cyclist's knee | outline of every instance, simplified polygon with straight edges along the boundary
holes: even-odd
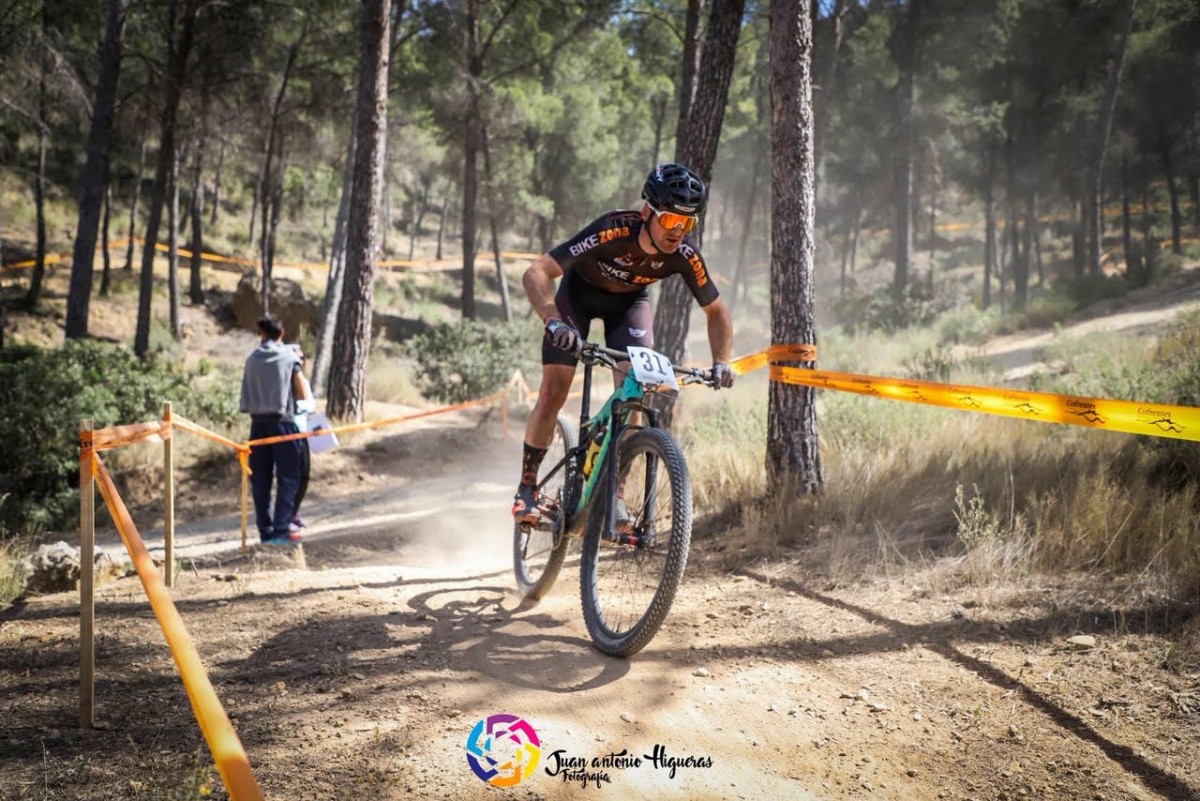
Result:
[[[569,393],[574,373],[573,368],[556,365],[552,367],[548,366],[543,370],[542,383],[539,389],[537,406],[545,406],[555,412],[564,404]]]

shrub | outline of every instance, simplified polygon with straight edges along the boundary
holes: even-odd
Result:
[[[492,323],[468,320],[455,323],[441,323],[425,334],[418,335],[409,341],[408,350],[417,363],[419,379],[427,396],[446,403],[457,403],[486,396],[503,388],[517,367],[531,377],[537,368],[541,342],[540,329],[531,323]]]
[[[90,419],[95,428],[159,419],[164,399],[173,401],[175,413],[197,420],[229,425],[238,408],[229,381],[206,391],[195,388],[192,375],[158,358],[140,362],[128,349],[96,341],[68,340],[61,349],[45,350],[27,346],[0,351],[0,405],[6,412],[0,419],[0,493],[10,496],[0,508],[0,522],[17,531],[32,527],[62,528],[73,524],[78,514],[78,427],[81,419]]]
[[[1175,329],[1160,340],[1149,370],[1166,385],[1161,396],[1166,403],[1188,406],[1200,406],[1200,314],[1193,313],[1183,319]],[[1200,445],[1193,441],[1151,437],[1145,439],[1145,444],[1159,457],[1153,468],[1155,478],[1177,488],[1200,485]]]
[[[959,284],[944,282],[932,287],[926,281],[915,278],[910,281],[904,297],[898,303],[893,299],[888,289],[875,292],[861,292],[849,291],[836,302],[835,309],[838,319],[848,333],[876,331],[893,332],[914,327],[930,325],[943,314],[962,305],[966,301]]]
[[[1089,272],[1068,282],[1066,289],[1068,296],[1081,307],[1100,301],[1121,297],[1127,293],[1130,287],[1129,282],[1122,276],[1108,276]]]

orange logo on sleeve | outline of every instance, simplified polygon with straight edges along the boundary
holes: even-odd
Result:
[[[688,263],[691,265],[696,281],[698,287],[702,287],[708,283],[707,271],[700,257],[699,253],[693,250],[687,257]]]
[[[613,240],[619,237],[628,237],[630,233],[629,227],[616,227],[602,230],[599,235],[599,242],[602,244]]]

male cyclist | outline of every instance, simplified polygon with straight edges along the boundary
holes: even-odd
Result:
[[[587,339],[592,319],[604,320],[606,346],[623,350],[631,346],[653,347],[653,315],[647,286],[677,273],[705,312],[716,386],[730,388],[735,378],[729,364],[732,345],[732,319],[726,303],[720,298],[702,256],[686,235],[695,227],[707,201],[707,186],[695,172],[680,163],[657,164],[647,177],[641,194],[646,203],[639,210],[614,210],[596,219],[589,226],[536,260],[524,273],[522,283],[532,306],[546,324],[542,350],[543,372],[538,398],[526,424],[521,475],[511,514],[518,523],[536,522],[538,517],[536,489],[538,470],[552,440],[558,413],[567,397],[577,364],[575,353],[580,343]],[[553,281],[563,277],[556,291]]]

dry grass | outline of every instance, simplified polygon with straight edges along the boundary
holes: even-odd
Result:
[[[1101,580],[1119,576],[1135,581],[1144,592],[1175,598],[1193,598],[1200,583],[1200,492],[1194,484],[1159,481],[1161,456],[1142,437],[1016,420],[828,392],[819,393],[818,419],[825,484],[819,497],[796,497],[789,492],[767,493],[762,449],[741,444],[766,440],[766,409],[762,398],[692,421],[685,438],[698,514],[716,522],[726,538],[739,543],[738,558],[772,557],[782,548],[799,549],[813,569],[840,582],[867,576],[914,576],[946,586],[995,586],[1037,575],[1082,575]]]
[[[26,551],[26,545],[18,540],[0,538],[0,606],[7,605],[22,595],[24,590],[24,572],[21,563]]]
[[[366,373],[366,397],[376,401],[413,406],[423,405],[424,401],[420,390],[414,381],[415,368],[410,361],[386,348],[376,346],[371,350]]]

